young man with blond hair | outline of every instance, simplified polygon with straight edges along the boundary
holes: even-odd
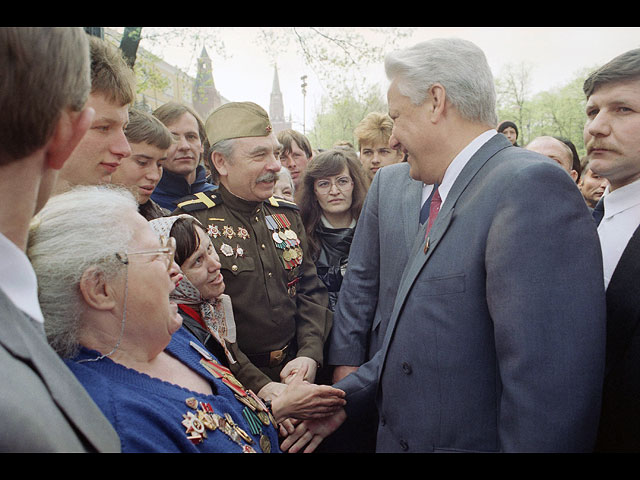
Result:
[[[367,178],[370,184],[376,172],[382,167],[396,163],[398,163],[403,160],[403,155],[401,151],[393,149],[389,146],[389,140],[393,127],[393,121],[387,114],[372,112],[367,115],[358,125],[354,131],[359,147],[360,159]]]
[[[88,185],[104,183],[110,183],[112,174],[116,171],[122,160],[132,153],[124,133],[124,129],[128,121],[128,107],[135,99],[135,77],[133,71],[126,63],[118,49],[96,37],[89,37],[91,61],[91,91],[86,105],[94,110],[95,114],[91,127],[61,170],[55,193],[61,193],[77,185]]]

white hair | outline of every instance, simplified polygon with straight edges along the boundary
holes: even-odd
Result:
[[[127,189],[106,185],[96,186],[80,186],[62,194],[52,197],[31,223],[27,252],[36,274],[39,287],[39,299],[45,320],[45,330],[50,344],[63,357],[73,356],[77,352],[83,301],[79,288],[80,278],[89,267],[96,266],[109,278],[113,278],[122,271],[123,265],[115,256],[116,252],[126,251],[134,232],[120,219],[125,211],[137,212],[138,204],[133,195]]]
[[[492,126],[497,125],[495,86],[493,76],[484,53],[474,43],[461,39],[453,38],[449,39],[434,39],[419,43],[409,48],[389,53],[385,59],[385,71],[390,80],[396,79],[399,92],[408,97],[416,105],[421,105],[426,99],[428,89],[437,83],[445,87],[447,98],[464,118]]]
[[[281,167],[278,173],[278,178],[286,177],[286,178],[292,189],[295,189],[295,187],[291,173],[286,167],[282,166]]]

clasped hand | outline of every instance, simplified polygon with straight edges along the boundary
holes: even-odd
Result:
[[[272,382],[261,389],[260,396],[271,401],[273,415],[277,423],[281,425],[280,432],[284,437],[296,433],[295,437],[286,443],[287,448],[294,446],[299,449],[301,444],[308,436],[304,434],[308,429],[305,422],[299,422],[303,420],[310,421],[328,419],[344,412],[343,408],[346,403],[344,391],[328,385],[316,385],[308,381],[310,363],[303,359],[283,376],[283,383]],[[313,373],[310,377],[315,377],[315,361],[313,365]],[[318,445],[322,438],[317,441]]]

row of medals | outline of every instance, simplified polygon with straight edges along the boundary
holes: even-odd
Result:
[[[253,446],[255,442],[253,438],[235,422],[229,413],[219,414],[214,411],[212,406],[206,402],[200,402],[192,396],[185,400],[186,405],[196,412],[190,411],[183,415],[182,423],[186,430],[187,438],[194,444],[202,443],[207,437],[207,431],[219,430],[226,435],[235,443],[241,447],[244,453],[257,453]],[[233,375],[229,369],[211,359],[203,358],[200,362],[212,375],[219,379],[234,392],[236,399],[245,405],[242,412],[252,434],[260,437],[259,444],[263,453],[271,453],[271,443],[268,436],[263,430],[263,426],[276,425],[275,420],[269,410],[259,397],[250,390],[246,390],[242,385]]]
[[[208,227],[207,232],[209,236],[214,238],[225,237],[231,240],[232,238],[236,237],[244,239],[249,239],[249,234],[247,229],[243,227],[238,227],[237,232],[230,226],[225,225],[223,228],[222,233],[217,225],[210,224]],[[235,251],[232,246],[225,243],[223,243],[219,250],[226,256],[232,256],[235,254],[236,257],[240,256],[240,257],[244,256],[244,250],[238,245]]]
[[[300,245],[300,241],[295,231],[289,228],[291,225],[286,215],[280,214],[274,214],[265,216],[268,228],[272,231],[272,238],[277,248],[283,249],[283,259],[287,269],[292,269],[302,263],[303,253]]]

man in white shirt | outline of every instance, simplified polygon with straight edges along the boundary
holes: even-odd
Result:
[[[38,302],[36,277],[25,253],[29,224],[34,214],[42,208],[51,194],[60,169],[89,128],[94,115],[93,109],[84,107],[90,87],[89,52],[86,35],[81,28],[57,27],[2,27],[0,34],[0,132],[0,285],[0,452],[52,452],[119,451],[120,442],[112,427],[73,375],[46,342],[43,326],[43,317]]]
[[[333,386],[345,390],[347,403],[341,417],[357,415],[360,404],[375,397],[379,416],[376,451],[381,452],[535,452],[592,451],[596,438],[604,364],[605,305],[600,252],[595,225],[574,181],[548,157],[514,146],[496,131],[494,80],[483,52],[470,42],[456,39],[434,39],[386,56],[385,67],[391,83],[387,96],[394,127],[390,145],[408,155],[411,178],[437,186],[428,222],[404,269],[381,348],[372,359]],[[342,419],[336,414],[325,421],[302,422],[282,446],[295,451],[307,440],[311,449]],[[570,245],[581,245],[575,256],[566,254]]]
[[[640,305],[640,52],[640,48],[618,56],[590,75],[584,83],[584,91],[587,97],[586,111],[587,121],[584,130],[584,138],[590,167],[594,173],[609,180],[609,185],[594,210],[594,217],[599,213],[598,233],[601,241],[607,306],[607,356],[601,421],[597,448],[601,451],[640,451]]]

